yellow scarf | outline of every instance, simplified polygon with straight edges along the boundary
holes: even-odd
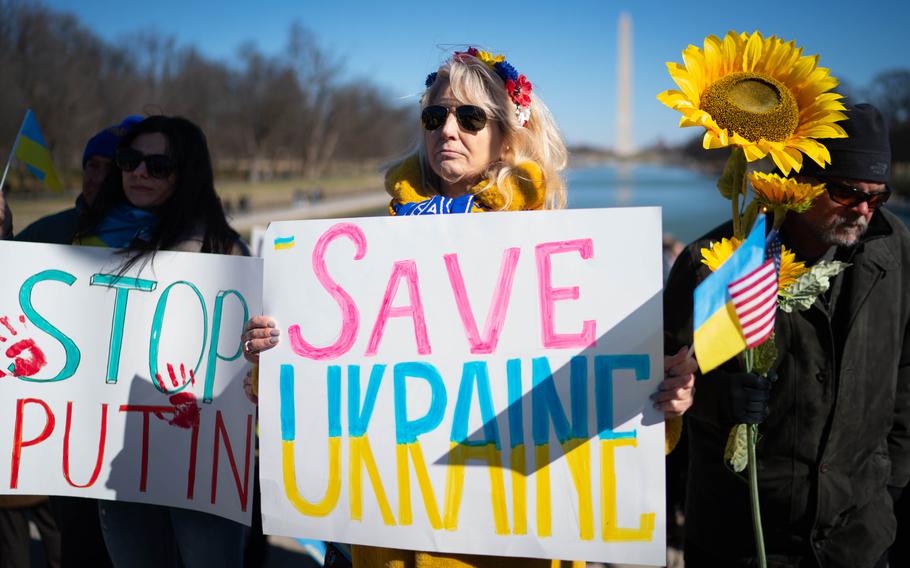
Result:
[[[528,161],[517,165],[501,186],[502,192],[497,191],[494,180],[483,180],[470,188],[468,193],[474,197],[471,212],[510,210],[511,211],[542,209],[546,193],[546,189],[542,171],[536,163]],[[391,214],[395,215],[397,206],[424,202],[439,196],[435,190],[423,187],[422,178],[418,157],[415,153],[387,172],[385,182],[386,191],[393,197],[389,209]]]

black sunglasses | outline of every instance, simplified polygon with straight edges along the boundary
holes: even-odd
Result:
[[[462,129],[468,132],[477,133],[485,127],[487,120],[486,112],[482,108],[472,105],[462,105],[454,108],[454,112],[457,122]],[[432,105],[424,108],[421,114],[421,118],[424,128],[429,131],[434,131],[444,124],[450,111],[447,107],[440,105]]]
[[[144,154],[132,148],[119,148],[115,155],[115,162],[118,168],[127,172],[131,172],[138,168],[141,162],[145,162],[147,171],[149,176],[160,179],[165,179],[174,173],[177,166],[176,162],[172,157],[161,154]]]
[[[876,192],[867,192],[844,183],[827,180],[823,180],[827,191],[832,200],[841,205],[852,207],[856,206],[863,202],[867,202],[870,209],[876,209],[888,201],[892,192],[890,188],[886,185],[884,191]]]

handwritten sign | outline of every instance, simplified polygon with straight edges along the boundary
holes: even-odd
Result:
[[[660,209],[645,208],[272,223],[265,237],[264,311],[277,319],[284,340],[263,356],[260,381],[261,469],[264,526],[267,533],[396,548],[480,554],[664,564],[664,424],[647,399],[662,378]]]
[[[261,260],[233,256],[159,252],[152,261],[122,272],[124,257],[106,249],[24,243],[0,242],[4,271],[0,300],[0,494],[52,494],[151,503],[205,511],[250,524],[256,411],[243,394],[242,381],[249,367],[241,355],[240,336],[247,315],[260,312]]]

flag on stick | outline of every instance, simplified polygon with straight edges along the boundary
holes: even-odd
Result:
[[[755,276],[757,282],[762,282],[757,271],[765,264],[765,215],[759,215],[749,235],[725,262],[696,288],[694,294],[693,342],[697,359],[702,373],[708,372],[744,350],[748,346],[729,286],[739,283],[741,287],[736,290],[746,290],[746,296],[741,296],[746,310],[755,307],[750,301],[759,289],[752,289],[750,277]],[[776,271],[772,262],[770,271],[776,276]],[[776,303],[776,286],[772,297]],[[755,324],[759,321],[746,320]],[[770,327],[773,331],[773,320]],[[753,290],[752,295],[747,290]]]
[[[2,176],[4,182],[12,155],[25,163],[29,171],[49,187],[56,191],[61,191],[62,187],[54,166],[49,150],[34,114],[30,109],[28,109],[13,147],[13,151]],[[0,181],[0,187],[2,187],[2,181]]]

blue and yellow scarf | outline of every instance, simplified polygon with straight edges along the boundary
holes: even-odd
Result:
[[[127,248],[137,239],[150,241],[152,232],[159,222],[158,216],[148,211],[134,207],[125,202],[113,206],[94,230],[93,234],[74,240],[73,244],[89,246],[107,247],[121,249]]]
[[[437,194],[434,190],[423,187],[422,177],[417,154],[410,156],[392,168],[387,173],[385,181],[386,190],[392,197],[389,209],[390,213],[397,216],[412,215],[443,214],[508,210],[513,211],[542,209],[546,194],[545,185],[540,167],[533,162],[524,162],[517,165],[512,173],[503,184],[502,190],[509,195],[511,200],[491,186],[492,180],[483,180],[471,188],[468,194],[457,198],[448,198]]]

